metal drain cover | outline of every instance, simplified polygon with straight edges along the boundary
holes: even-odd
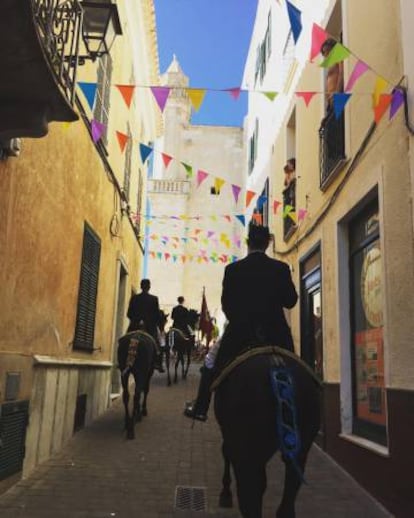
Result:
[[[200,487],[177,486],[175,492],[175,508],[178,510],[182,510],[198,512],[202,512],[206,510],[206,487]]]

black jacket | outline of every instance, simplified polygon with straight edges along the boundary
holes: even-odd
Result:
[[[178,305],[173,308],[171,315],[172,320],[173,318],[173,327],[182,330],[187,336],[189,333],[188,327],[189,321],[189,310],[182,305]]]
[[[253,252],[243,259],[227,266],[224,274],[221,303],[223,311],[227,317],[228,323],[217,358],[217,364],[224,363],[235,357],[244,347],[258,345],[277,345],[293,351],[293,342],[290,329],[285,318],[283,308],[292,308],[296,303],[298,298],[296,290],[291,277],[289,266],[285,263],[271,258],[261,252]]]
[[[130,320],[130,324],[128,328],[128,332],[139,329],[143,329],[157,339],[157,327],[159,323],[160,314],[158,298],[157,297],[146,292],[142,292],[139,294],[133,295],[130,300],[127,315]],[[144,324],[142,328],[141,322]]]

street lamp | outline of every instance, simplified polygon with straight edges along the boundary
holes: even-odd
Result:
[[[112,4],[110,0],[105,1],[93,0],[81,1],[81,5],[83,12],[82,37],[89,57],[93,60],[104,55],[109,53],[111,47],[116,36],[122,34],[122,32],[116,4]]]

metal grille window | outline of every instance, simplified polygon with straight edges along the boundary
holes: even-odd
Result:
[[[6,403],[0,407],[0,481],[22,470],[25,453],[25,442],[29,403],[28,401],[18,401],[20,402]]]
[[[97,294],[99,273],[101,246],[100,240],[88,225],[85,222],[83,245],[78,300],[75,334],[73,346],[76,349],[93,350],[93,348]]]
[[[105,128],[101,138],[104,144],[108,145],[107,133],[107,129],[109,118],[110,100],[111,82],[113,65],[111,56],[109,54],[101,57],[99,60],[97,76],[97,88],[94,112],[94,118],[105,125]]]

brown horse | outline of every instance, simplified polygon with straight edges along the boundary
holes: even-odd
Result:
[[[121,380],[123,392],[122,396],[125,409],[125,427],[128,439],[135,439],[135,423],[141,419],[141,417],[147,415],[147,398],[150,382],[153,372],[154,340],[151,335],[143,331],[138,330],[127,333],[118,340],[118,364],[121,374]],[[135,384],[132,413],[129,409],[129,378],[132,373]],[[143,400],[141,405],[141,394],[143,394]]]
[[[266,464],[279,449],[282,454],[282,459],[285,465],[285,477],[283,497],[276,514],[276,518],[295,518],[295,499],[302,482],[307,456],[320,426],[320,389],[318,381],[308,367],[295,355],[276,347],[264,347],[245,354],[245,359],[229,372],[223,371],[221,381],[216,382],[213,387],[217,387],[215,398],[215,415],[221,429],[223,440],[222,452],[225,460],[225,469],[223,479],[223,487],[220,497],[220,505],[224,507],[231,506],[230,473],[230,463],[233,468],[236,480],[239,508],[243,518],[262,518],[262,501],[266,486]],[[275,386],[274,379],[275,375],[281,378]]]

